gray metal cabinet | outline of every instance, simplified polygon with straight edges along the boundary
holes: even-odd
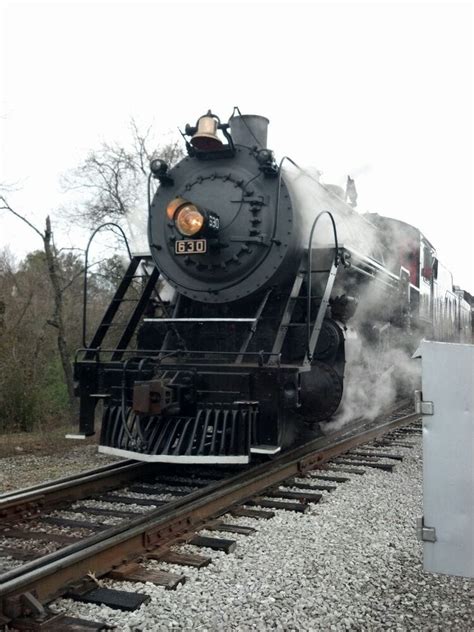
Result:
[[[422,357],[422,392],[417,394],[417,405],[423,416],[423,517],[418,520],[419,535],[423,541],[424,568],[428,571],[470,577],[474,577],[474,345],[422,341],[416,355]]]

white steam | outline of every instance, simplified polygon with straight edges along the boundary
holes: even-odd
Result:
[[[382,414],[402,398],[410,397],[420,381],[420,364],[411,357],[417,342],[401,328],[388,324],[393,311],[399,308],[397,297],[390,299],[384,286],[375,281],[367,284],[364,289],[352,288],[359,302],[355,316],[349,320],[346,336],[346,359],[343,400],[333,420],[322,425],[325,432],[340,428],[349,421],[361,417],[371,420]],[[413,239],[408,226],[401,223],[388,223],[385,234],[370,221],[344,202],[344,192],[338,187],[322,184],[319,180],[320,173],[314,169],[299,170],[292,167],[285,167],[284,178],[289,190],[292,201],[303,221],[304,233],[308,238],[315,216],[323,210],[329,210],[335,219],[339,244],[373,258],[389,267],[398,276],[400,269],[400,253],[390,245],[403,243],[409,249],[408,238]],[[325,218],[321,218],[314,235],[313,247],[333,246],[334,241],[331,223]],[[334,293],[341,293],[345,290],[339,282]]]
[[[149,247],[147,229],[148,215],[147,206],[144,204],[135,208],[133,213],[128,213],[126,216],[126,220],[128,227],[128,235],[130,247],[132,253],[149,253]]]
[[[373,420],[388,410],[398,401],[412,397],[415,389],[420,388],[421,374],[421,366],[419,360],[413,359],[412,355],[418,343],[416,336],[411,336],[402,328],[390,324],[384,316],[391,316],[387,312],[387,293],[375,283],[369,283],[359,297],[359,305],[355,315],[349,322],[349,326],[346,332],[346,361],[343,398],[340,406],[333,419],[322,428],[324,432],[340,429],[347,422],[362,417],[367,420]],[[395,301],[389,311],[399,307]]]
[[[421,369],[419,361],[413,359],[405,350],[398,348],[394,348],[380,352],[374,349],[364,349],[362,361],[347,363],[344,381],[344,396],[338,411],[331,421],[320,426],[325,433],[339,429],[347,423],[359,418],[370,421],[385,413],[400,399],[410,397],[415,389],[419,387]]]
[[[336,224],[339,244],[365,254],[371,255],[380,260],[378,235],[377,230],[371,223],[344,201],[344,191],[339,187],[319,182],[319,172],[313,168],[302,170],[283,166],[284,180],[288,188],[295,211],[300,217],[304,227],[304,234],[309,239],[310,230],[317,215],[323,211],[330,211],[334,218]],[[334,242],[333,232],[331,224],[327,217],[322,217],[314,234],[313,247],[333,246]]]
[[[355,316],[349,320],[346,336],[346,361],[343,400],[333,420],[322,425],[324,432],[335,430],[354,418],[374,419],[385,411],[401,397],[411,395],[420,380],[420,363],[410,357],[417,343],[408,338],[404,331],[388,325],[386,311],[387,293],[378,283],[370,283],[362,293],[357,296],[359,303]],[[304,222],[303,241],[308,240],[314,219],[322,211],[331,211],[336,222],[339,244],[385,263],[397,276],[399,271],[397,267],[398,257],[393,260],[386,254],[391,243],[407,243],[407,227],[401,223],[389,225],[382,239],[380,229],[344,201],[344,190],[320,182],[320,172],[314,168],[308,168],[302,171],[286,164],[283,168],[284,180],[288,188],[297,220]],[[147,234],[147,212],[137,211],[132,215],[127,216],[132,252],[149,252]],[[331,223],[327,217],[322,217],[314,234],[313,248],[334,246],[334,239]],[[367,336],[367,323],[371,324],[371,335]],[[334,293],[343,293],[343,288],[338,286]]]

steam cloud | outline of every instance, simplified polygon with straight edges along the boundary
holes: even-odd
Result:
[[[308,168],[303,171],[288,167],[283,169],[285,183],[287,184],[294,207],[301,217],[303,224],[303,235],[309,239],[310,230],[317,215],[323,211],[331,211],[336,223],[339,244],[344,245],[364,254],[371,254],[379,258],[381,254],[378,236],[376,228],[360,214],[353,210],[343,199],[344,192],[341,188],[339,196],[338,193],[339,188],[332,185],[325,185],[319,181],[319,172],[313,168]],[[333,230],[328,217],[324,216],[319,222],[314,236],[313,247],[334,246]]]
[[[407,397],[413,393],[414,389],[419,387],[420,375],[420,366],[419,361],[411,359],[410,355],[404,350],[399,348],[394,348],[379,353],[374,349],[364,349],[364,362],[352,362],[347,364],[344,381],[344,393],[342,402],[333,419],[322,426],[322,430],[326,433],[339,429],[350,421],[362,417],[366,420],[373,420],[388,410],[400,398]],[[379,367],[380,371],[375,371],[374,367]]]
[[[421,366],[419,361],[411,358],[418,341],[407,334],[404,330],[391,325],[384,320],[377,321],[373,318],[375,314],[384,312],[386,296],[384,292],[370,284],[359,297],[359,307],[354,317],[349,321],[346,336],[346,361],[343,400],[333,419],[322,428],[325,433],[337,430],[350,421],[362,417],[367,420],[373,420],[385,412],[399,400],[411,397],[415,389],[420,388],[421,376]],[[369,321],[370,329],[367,337],[367,325]]]
[[[130,213],[126,215],[126,220],[128,227],[128,233],[130,246],[132,253],[149,253],[149,247],[147,231],[147,225],[148,213],[146,205],[143,204],[135,209],[134,213]]]
[[[391,315],[387,308],[387,293],[377,283],[371,283],[357,296],[359,303],[355,316],[349,320],[346,332],[346,360],[343,401],[331,422],[320,425],[324,433],[337,430],[351,420],[362,417],[368,420],[374,419],[403,397],[410,397],[420,381],[421,369],[419,362],[410,358],[418,341],[411,337],[403,330],[387,324]],[[339,196],[336,188],[319,182],[320,173],[312,167],[301,171],[288,166],[283,173],[293,202],[298,209],[304,225],[304,235],[308,237],[315,217],[320,211],[327,210],[333,214],[337,228],[339,244],[374,258],[398,276],[400,269],[400,259],[397,251],[390,259],[388,244],[407,242],[407,232],[399,232],[396,224],[391,224],[381,240],[381,231],[362,215],[355,211],[344,202],[342,190]],[[313,248],[333,246],[334,241],[331,223],[323,216],[315,232]]]

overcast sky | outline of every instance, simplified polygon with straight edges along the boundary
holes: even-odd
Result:
[[[287,154],[300,164],[320,168],[326,181],[343,184],[348,173],[356,178],[360,210],[376,211],[419,226],[437,248],[440,259],[454,272],[455,282],[474,292],[473,227],[473,103],[472,2],[384,2],[274,3],[268,2],[166,3],[155,0],[151,3],[76,3],[10,2],[2,3],[0,41],[1,66],[0,87],[0,183],[16,183],[18,190],[10,195],[11,202],[39,225],[47,213],[59,220],[58,209],[69,204],[68,195],[60,192],[59,177],[102,141],[126,138],[129,118],[154,123],[158,131],[169,135],[210,108],[225,119],[237,104],[243,112],[262,114],[270,118],[269,144],[279,156]],[[0,213],[0,248],[8,245],[17,257],[41,245],[37,237],[17,221]],[[84,236],[69,229],[69,240],[82,247]],[[64,228],[56,240],[69,244]]]

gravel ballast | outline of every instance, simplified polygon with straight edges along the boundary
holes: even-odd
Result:
[[[52,455],[35,455],[29,454],[3,458],[0,459],[0,493],[22,488],[78,473],[87,470],[103,466],[119,460],[115,457],[98,453],[97,445],[80,445],[76,442],[70,441],[68,450],[63,449],[60,453]]]
[[[277,510],[275,518],[268,520],[226,518],[229,522],[257,527],[257,533],[248,537],[226,533],[221,536],[237,540],[237,551],[229,555],[188,546],[186,550],[207,554],[214,560],[212,564],[200,570],[150,561],[146,566],[185,574],[188,582],[173,592],[150,584],[104,581],[106,586],[150,594],[152,601],[131,614],[104,607],[87,605],[67,599],[58,600],[53,607],[57,610],[118,626],[122,630],[150,631],[175,629],[224,630],[263,630],[271,628],[283,630],[471,630],[473,626],[470,597],[471,582],[462,578],[424,573],[422,566],[422,547],[416,536],[415,519],[422,513],[421,438],[415,437],[415,449],[392,449],[406,458],[390,473],[368,468],[362,476],[350,475],[350,481],[340,484],[334,493],[324,493],[322,500],[305,514]]]

